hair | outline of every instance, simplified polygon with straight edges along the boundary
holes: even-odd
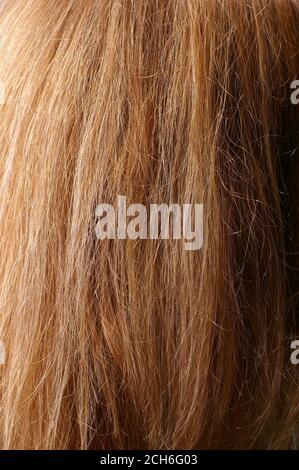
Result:
[[[290,362],[290,341],[299,334],[297,307],[299,252],[298,196],[299,156],[298,110],[290,101],[290,85],[299,72],[299,11],[291,0],[60,0],[3,0],[0,15],[0,77],[5,85],[5,103],[0,109],[0,255],[0,336],[6,347],[6,364],[0,367],[0,447],[6,449],[217,449],[290,448],[299,413],[298,372]],[[181,240],[97,240],[95,234],[95,207],[102,202],[114,204],[119,195],[125,195],[130,203],[204,203],[204,243],[200,251],[184,251]]]

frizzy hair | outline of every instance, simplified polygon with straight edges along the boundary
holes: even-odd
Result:
[[[292,0],[25,0],[3,1],[0,17],[0,78],[5,85],[5,104],[0,107],[0,337],[6,346],[6,364],[1,366],[0,447],[7,449],[97,449],[290,448],[299,413],[296,370],[290,361],[290,340],[299,334],[297,313],[298,271],[298,108],[290,102],[290,83],[299,76],[299,14]],[[124,194],[130,203],[204,203],[204,243],[201,251],[185,251],[180,240],[97,240],[95,236],[95,207],[102,202],[114,204],[118,195]]]

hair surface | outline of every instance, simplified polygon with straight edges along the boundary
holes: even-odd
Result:
[[[298,273],[298,108],[290,103],[290,83],[299,76],[299,15],[292,0],[8,0],[0,6],[0,78],[5,85],[6,102],[0,109],[0,337],[5,343],[7,358],[0,371],[0,447],[6,449],[124,449],[289,448],[299,412],[296,372],[289,359],[291,338],[299,334],[297,309]],[[95,207],[101,202],[114,204],[118,195],[125,195],[130,203],[204,203],[204,244],[200,251],[185,252],[179,240],[96,240],[94,228]]]

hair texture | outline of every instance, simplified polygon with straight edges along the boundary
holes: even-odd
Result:
[[[290,341],[299,334],[297,309],[299,232],[298,215],[298,108],[290,103],[290,84],[299,74],[299,11],[291,0],[3,0],[0,15],[0,77],[6,88],[6,102],[0,109],[0,337],[6,346],[6,363],[0,370],[0,447],[6,449],[217,449],[290,448],[299,413],[298,370],[290,363]],[[100,202],[115,204],[118,195],[126,195],[128,203],[204,203],[204,244],[200,251],[185,251],[181,240],[97,240],[95,234],[95,208]]]

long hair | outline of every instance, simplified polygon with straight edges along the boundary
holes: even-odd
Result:
[[[5,86],[5,103],[0,109],[0,337],[6,347],[6,363],[0,369],[0,447],[7,449],[123,449],[290,448],[299,413],[296,370],[290,361],[290,342],[298,333],[297,303],[299,226],[298,221],[298,108],[290,102],[290,83],[299,76],[299,12],[292,0],[29,0],[3,0],[0,15],[0,79]],[[204,239],[201,251],[185,251],[180,240],[98,240],[95,235],[95,208],[100,202],[115,204],[118,195],[125,195],[130,203],[203,203],[204,213]]]

